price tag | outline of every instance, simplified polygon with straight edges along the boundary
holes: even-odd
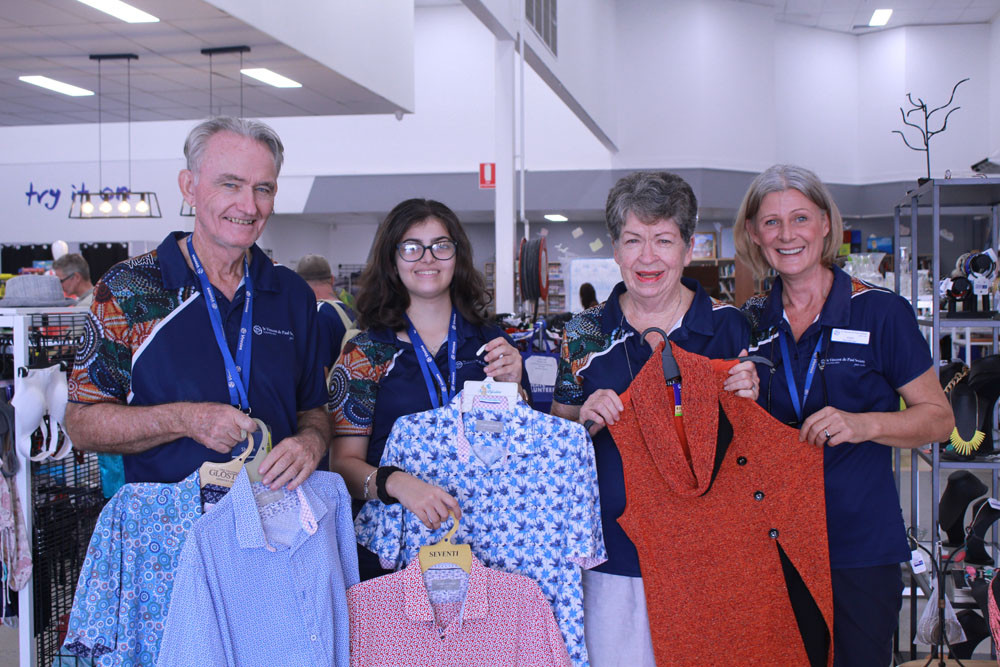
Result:
[[[927,566],[924,560],[922,553],[919,549],[914,549],[911,554],[910,564],[913,574],[921,574],[927,570]]]
[[[978,296],[985,295],[989,293],[991,281],[987,278],[976,276],[973,281],[973,293]]]

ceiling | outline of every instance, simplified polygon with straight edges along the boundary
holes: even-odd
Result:
[[[1000,13],[1000,0],[737,0],[742,2],[775,8],[776,19],[784,22],[855,34],[910,25],[939,25],[989,22]],[[873,11],[879,8],[894,9],[887,27],[874,29],[867,26]]]
[[[212,59],[212,113],[240,114],[241,78],[244,116],[259,117],[380,113],[393,113],[397,106],[330,69],[201,0],[128,0],[131,4],[160,18],[158,23],[128,24],[74,0],[0,0],[0,126],[97,122],[98,96],[70,97],[18,81],[20,75],[42,75],[98,92],[98,63],[89,59],[90,54],[135,53],[140,59],[131,61],[132,121],[196,119],[209,115],[210,58],[200,53],[203,48],[248,45],[252,50],[243,57],[243,67],[266,67],[304,84],[302,88],[278,89],[240,75],[240,54],[215,55]],[[129,111],[126,60],[111,60],[101,63],[101,102],[104,122],[126,120]]]

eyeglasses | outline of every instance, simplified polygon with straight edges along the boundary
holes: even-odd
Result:
[[[397,244],[397,252],[402,260],[408,262],[415,262],[421,260],[424,256],[426,251],[430,250],[433,257],[438,260],[443,261],[451,259],[456,255],[457,245],[453,240],[440,240],[426,246],[416,241],[408,240]]]
[[[67,280],[73,276],[76,275],[76,272],[73,272],[66,275],[66,276],[59,279],[61,284],[62,284]]]

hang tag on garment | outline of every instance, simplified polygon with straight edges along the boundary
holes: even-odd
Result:
[[[497,421],[480,419],[475,421],[475,430],[479,432],[498,433],[502,433],[504,430],[504,423]]]
[[[913,574],[921,574],[927,570],[927,566],[920,549],[914,549],[911,554],[910,564]]]
[[[831,332],[831,336],[830,340],[833,342],[840,342],[865,345],[869,344],[870,338],[870,332],[866,331],[833,328]]]

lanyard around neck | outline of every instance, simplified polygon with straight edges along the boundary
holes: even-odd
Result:
[[[457,377],[457,312],[453,307],[447,339],[449,382],[446,383],[432,356],[420,337],[409,317],[404,314],[408,327],[408,334],[416,355],[428,392],[433,409],[442,407],[442,402],[448,404],[456,393]]]
[[[195,273],[200,283],[202,293],[205,299],[209,317],[216,340],[224,362],[231,405],[249,413],[250,403],[248,397],[250,374],[252,338],[252,297],[253,289],[248,260],[244,255],[244,279],[243,286],[245,297],[235,360],[229,349],[225,336],[217,299],[207,275],[194,249],[191,235],[187,239],[187,246]]]
[[[803,421],[804,411],[817,366],[823,337],[821,332],[811,357],[804,383],[802,396],[800,404],[798,389],[795,380],[787,342],[788,334],[782,330],[779,334],[779,340],[786,381],[794,410],[799,423]]]

